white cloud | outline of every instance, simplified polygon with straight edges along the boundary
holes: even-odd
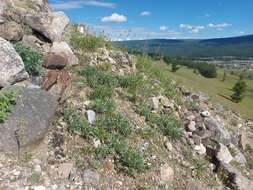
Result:
[[[103,17],[101,20],[103,22],[126,22],[127,21],[127,17],[123,15],[121,15],[117,13],[113,13],[112,15]]]
[[[223,22],[225,23],[216,24],[210,23],[208,25],[209,28],[213,28],[219,30],[223,30],[225,28],[232,26],[232,24],[227,23]]]
[[[168,27],[163,25],[164,26],[160,26],[160,31],[167,31],[168,29]]]
[[[92,6],[108,8],[115,8],[116,6],[116,4],[115,3],[105,2],[93,0],[87,0],[83,1],[79,0],[74,0],[70,1],[71,0],[67,1],[57,1],[49,5],[55,10],[60,10],[77,9],[82,8],[84,6]]]
[[[152,13],[148,11],[144,11],[139,14],[142,16],[150,16]]]
[[[199,33],[201,29],[202,30],[206,28],[203,26],[199,26],[187,24],[180,24],[179,27],[190,31],[192,33]]]

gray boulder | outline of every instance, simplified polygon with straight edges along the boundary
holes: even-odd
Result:
[[[223,125],[223,124],[219,122],[215,119],[212,117],[206,117],[204,121],[206,128],[212,132],[212,139],[216,140],[218,142],[222,143],[226,145],[229,145],[231,142],[231,136],[229,132],[227,130]]]
[[[25,70],[24,64],[21,58],[18,54],[13,47],[10,42],[7,41],[0,37],[0,87],[9,86],[7,85],[13,84],[20,81],[27,79],[29,76],[27,72]]]
[[[14,91],[16,94],[16,104],[12,108],[7,120],[3,123],[0,124],[0,151],[13,152],[18,151],[27,146],[32,145],[39,142],[43,137],[50,125],[50,120],[55,113],[57,106],[57,101],[51,96],[46,92],[40,89],[33,87],[32,85],[27,87],[15,86],[16,85],[4,88],[3,91],[8,90]]]
[[[228,180],[224,181],[227,185],[229,187],[234,190],[253,190],[253,182],[248,179],[249,178],[244,177],[240,171],[233,166],[228,164],[223,164],[219,167],[218,174],[219,174],[224,177],[222,178]]]
[[[24,22],[33,29],[37,31],[43,35],[51,41],[53,41],[52,42],[61,40],[62,36],[66,27],[69,23],[69,18],[62,12],[52,12],[54,13],[49,12],[48,13],[34,14],[27,14],[25,17]]]
[[[216,155],[217,160],[223,163],[228,164],[233,160],[233,158],[228,148],[222,144],[219,144],[219,145]]]

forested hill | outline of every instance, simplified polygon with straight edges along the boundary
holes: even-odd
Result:
[[[157,52],[161,53],[165,55],[175,56],[196,57],[217,57],[226,56],[249,57],[253,57],[253,35],[246,35],[248,36],[243,36],[227,38],[221,38],[200,40],[198,39],[179,40],[163,39],[141,40],[126,41],[114,42],[117,46],[128,49],[133,50],[143,51],[144,50],[150,52]]]

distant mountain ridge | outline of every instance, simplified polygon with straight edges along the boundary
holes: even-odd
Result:
[[[225,56],[246,57],[253,57],[253,35],[248,35],[244,36],[224,38],[204,39],[175,39],[177,40],[169,39],[160,39],[142,40],[122,41],[114,42],[115,45],[122,48],[126,48],[130,50],[145,51],[152,53],[161,53],[165,55],[173,56],[196,57],[221,57]]]

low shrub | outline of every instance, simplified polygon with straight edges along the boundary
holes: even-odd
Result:
[[[115,111],[116,107],[116,104],[114,100],[110,99],[105,100],[103,99],[97,99],[92,102],[94,103],[92,103],[90,108],[96,112],[96,113],[100,113],[100,114],[102,113],[111,114]]]
[[[14,44],[14,46],[15,49],[22,59],[24,63],[25,67],[25,69],[30,75],[35,76],[39,76],[43,74],[44,70],[42,66],[43,61],[42,60],[42,56],[37,52],[33,50],[29,47],[28,47],[21,43],[18,43]]]
[[[156,119],[156,123],[159,127],[165,136],[166,136],[173,140],[177,140],[181,138],[182,136],[182,132],[183,132],[177,120],[173,117],[165,115],[160,115],[160,117]]]
[[[8,115],[11,111],[11,107],[15,102],[16,97],[16,93],[13,91],[6,91],[4,92],[0,92],[0,121],[1,123],[5,121],[7,119]]]

